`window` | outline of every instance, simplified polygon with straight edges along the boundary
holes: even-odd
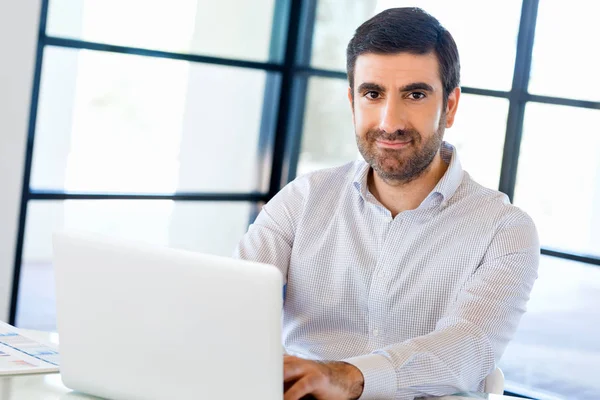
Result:
[[[47,34],[51,36],[105,44],[189,54],[199,54],[220,57],[260,61],[268,61],[270,57],[271,30],[275,7],[275,0],[258,0],[251,2],[232,0],[221,0],[217,2],[209,0],[179,0],[173,3],[165,2],[149,2],[142,0],[104,0],[99,2],[80,0],[50,0],[47,21]],[[273,61],[279,61],[282,54],[278,54]]]
[[[37,190],[56,190],[72,192],[104,192],[165,193],[207,191],[246,192],[267,190],[259,183],[258,156],[258,145],[260,137],[263,101],[267,74],[263,71],[157,58],[49,46],[45,48],[30,188]]]
[[[509,102],[505,99],[492,97],[468,94],[462,94],[453,127],[446,130],[445,140],[455,145],[463,168],[479,183],[490,188],[497,189],[499,184]]]
[[[515,191],[515,204],[528,211],[535,220],[540,236],[542,246],[563,251],[600,256],[600,128],[597,123],[600,119],[600,110],[535,103],[529,103],[526,110],[517,184]]]
[[[344,79],[334,79],[318,77],[312,77],[309,82],[304,119],[301,150],[297,173],[301,175],[319,169],[333,167],[355,160],[360,156],[356,145],[350,105],[347,96],[348,82]]]
[[[230,256],[259,207],[278,187],[270,188],[271,164],[265,161],[274,150],[273,137],[277,119],[275,107],[281,92],[285,32],[291,9],[272,0],[254,2],[187,0],[174,4],[142,2],[137,0],[92,2],[80,0],[42,0],[42,28],[39,37],[32,120],[25,175],[26,192],[23,197],[10,321],[27,328],[55,329],[51,233],[64,228],[94,232],[168,246]],[[242,13],[251,10],[252,19]],[[232,18],[231,7],[238,9]]]
[[[552,96],[600,102],[600,79],[596,76],[600,68],[600,64],[593,38],[597,36],[597,17],[600,12],[600,3],[583,0],[575,0],[568,3],[553,1],[540,1],[536,29],[535,44],[533,50],[531,77],[529,84],[529,90],[532,94]]]

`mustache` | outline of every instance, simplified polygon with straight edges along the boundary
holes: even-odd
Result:
[[[420,136],[419,132],[414,129],[398,130],[394,132],[390,133],[384,131],[379,129],[372,129],[367,132],[367,138],[371,140],[375,140],[380,139],[387,141],[389,141],[415,139],[419,138]]]

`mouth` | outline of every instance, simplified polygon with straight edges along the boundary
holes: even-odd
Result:
[[[378,139],[377,141],[376,139],[377,146],[381,148],[394,149],[400,149],[405,147],[412,143],[412,140],[404,141],[391,141]]]

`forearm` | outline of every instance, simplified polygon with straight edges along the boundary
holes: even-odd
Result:
[[[421,396],[440,396],[474,389],[494,367],[494,357],[491,345],[485,334],[477,329],[474,325],[465,322],[433,332],[430,334],[387,347],[367,355],[351,358],[345,361],[357,367],[364,376],[364,391],[361,399],[392,398],[410,399]]]

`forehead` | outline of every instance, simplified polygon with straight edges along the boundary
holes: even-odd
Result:
[[[357,57],[354,72],[354,77],[355,87],[364,82],[377,83],[383,86],[403,86],[407,84],[418,82],[424,82],[429,84],[436,90],[441,89],[442,85],[439,72],[439,64],[437,58],[434,53],[430,53],[422,55],[417,55],[408,53],[388,54],[383,55],[381,54],[366,53]]]

